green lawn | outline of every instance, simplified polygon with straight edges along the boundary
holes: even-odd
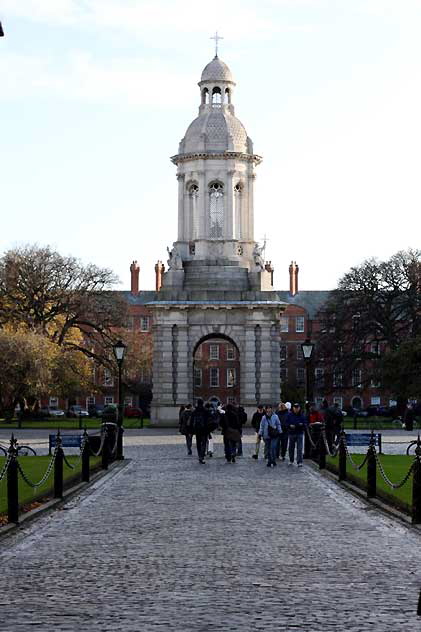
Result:
[[[20,427],[24,429],[47,429],[53,432],[57,430],[57,428],[64,429],[79,429],[79,419],[71,418],[60,417],[56,418],[51,418],[41,421],[23,421]],[[100,419],[90,418],[82,418],[82,429],[100,429],[101,423]],[[141,420],[134,418],[124,418],[123,425],[126,428],[141,428]],[[8,429],[13,430],[19,427],[17,420],[14,420],[10,423],[5,423],[3,419],[0,419],[0,429]],[[143,427],[149,427],[150,420],[145,418],[143,422]]]
[[[377,469],[377,495],[388,502],[399,507],[409,513],[411,512],[412,502],[412,473],[407,481],[400,489],[393,489],[385,483],[378,468]],[[380,455],[380,460],[387,476],[393,483],[400,482],[404,477],[408,471],[410,466],[413,461],[413,456],[399,455]],[[366,465],[359,471],[355,471],[347,458],[347,479],[366,490],[367,469]],[[328,469],[337,473],[339,456],[334,457],[336,458],[328,457],[327,462]],[[360,464],[364,460],[365,454],[352,454],[351,456],[356,464]]]
[[[52,494],[54,483],[54,468],[52,468],[50,475],[46,482],[35,490],[27,485],[19,473],[19,505],[29,504],[41,498]],[[19,458],[19,462],[26,476],[34,483],[42,479],[47,469],[51,457],[47,456],[28,456]],[[75,464],[75,469],[70,469],[64,462],[63,469],[65,486],[74,478],[78,483],[81,479],[81,461],[77,455],[65,456],[71,464]],[[7,474],[0,483],[0,514],[7,513]],[[91,469],[97,469],[100,465],[101,458],[91,457],[90,462]],[[0,471],[4,464],[5,457],[0,457]]]

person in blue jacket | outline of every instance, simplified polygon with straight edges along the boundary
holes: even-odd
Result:
[[[303,446],[304,434],[308,421],[306,417],[302,412],[300,403],[293,403],[292,410],[288,415],[285,422],[288,432],[289,465],[293,465],[295,453],[295,445],[297,450],[297,466],[302,468],[303,460]]]
[[[267,405],[265,408],[265,413],[262,418],[260,423],[259,434],[264,440],[267,448],[267,454],[268,460],[267,467],[276,467],[276,455],[279,436],[282,432],[281,425],[278,416],[274,413],[271,405]]]

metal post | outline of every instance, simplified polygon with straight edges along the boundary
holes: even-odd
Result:
[[[123,396],[122,373],[122,361],[119,361],[118,364],[119,373],[118,398],[118,428],[117,443],[116,460],[124,460],[123,451],[123,430],[122,426],[123,422]]]
[[[82,463],[82,482],[89,482],[90,478],[90,451],[89,440],[86,428],[83,435],[83,440]]]
[[[415,450],[415,457],[413,473],[412,498],[412,524],[421,524],[421,446],[420,435],[418,435],[417,444]]]
[[[345,434],[343,429],[340,434],[339,453],[339,481],[343,481],[347,479],[346,464],[347,466],[347,458],[345,444]]]
[[[367,498],[372,498],[376,497],[376,469],[375,446],[375,440],[373,432],[372,432],[370,440],[370,444],[368,449],[367,472]]]
[[[63,460],[64,455],[62,445],[62,441],[59,429],[56,438],[56,456],[54,464],[54,498],[63,498]]]
[[[12,434],[8,453],[11,460],[10,461],[7,473],[7,487],[8,509],[8,522],[19,524],[19,510],[18,487],[18,467],[17,458],[16,441],[13,434]]]
[[[326,467],[326,458],[325,431],[325,427],[323,423],[321,426],[321,433],[319,441],[319,469],[325,469]]]
[[[109,451],[108,432],[105,424],[103,424],[102,429],[103,434],[104,432],[104,437],[102,450],[101,457],[101,467],[106,470],[108,469],[109,461]]]
[[[311,452],[311,447],[309,435],[310,431],[310,424],[304,431],[304,451],[303,458],[307,459],[310,458]]]
[[[82,415],[80,411],[79,414],[79,429],[82,429]]]

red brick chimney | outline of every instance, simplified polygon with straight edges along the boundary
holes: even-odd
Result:
[[[290,293],[293,297],[294,296],[298,293],[298,276],[299,268],[295,261],[290,263],[289,269],[290,289]]]
[[[133,261],[130,267],[131,277],[131,293],[136,296],[139,292],[139,276],[140,268],[137,261],[135,261],[137,260]]]
[[[165,267],[162,261],[158,260],[155,266],[156,289],[157,293],[161,289],[162,285],[162,278],[165,271]]]

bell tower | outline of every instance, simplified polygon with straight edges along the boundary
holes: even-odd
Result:
[[[179,145],[178,153],[170,159],[177,167],[178,191],[178,237],[171,250],[168,263],[169,269],[163,280],[163,288],[196,289],[212,289],[217,279],[216,287],[243,291],[272,289],[270,276],[265,269],[261,248],[254,240],[254,211],[253,192],[256,166],[263,160],[253,152],[253,144],[240,120],[235,115],[233,96],[236,85],[230,69],[217,55],[205,66],[198,84],[200,97],[198,115],[189,126]],[[215,274],[208,274],[211,265]]]

